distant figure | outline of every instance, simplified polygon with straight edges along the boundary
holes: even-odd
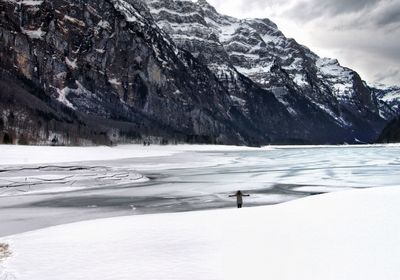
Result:
[[[241,197],[246,196],[248,196],[246,197],[251,196],[247,194],[243,194],[240,190],[238,191],[233,195],[229,195],[229,197],[232,197],[236,196],[237,198],[237,208],[242,208],[243,202],[243,198]]]

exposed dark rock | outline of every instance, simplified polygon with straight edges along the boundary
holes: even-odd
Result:
[[[141,2],[129,4],[123,1],[74,1],[0,1],[0,11],[7,16],[1,18],[0,25],[1,44],[0,49],[1,67],[19,81],[24,80],[38,89],[51,100],[57,100],[65,106],[87,117],[94,117],[134,124],[137,134],[172,137],[176,135],[178,140],[190,135],[208,136],[220,143],[248,143],[247,127],[237,127],[235,120],[230,114],[232,102],[218,81],[207,68],[196,60],[189,54],[179,50],[157,28]],[[235,118],[244,118],[239,115]]]
[[[386,119],[391,119],[400,115],[400,87],[396,86],[386,86],[381,84],[371,85],[370,87],[374,99],[379,109],[381,115]]]
[[[340,143],[369,142],[375,139],[384,122],[379,116],[378,111],[369,91],[355,72],[342,67],[335,61],[321,59],[291,39],[286,39],[273,23],[268,20],[241,21],[220,15],[204,1],[153,1],[151,12],[143,1],[135,0],[76,0],[32,1],[0,0],[0,78],[1,140],[7,134],[17,143],[50,143],[57,138],[57,144],[81,144],[94,143],[111,144],[133,140],[142,143],[145,138],[157,143],[194,142],[257,145],[275,143]],[[325,69],[337,69],[344,75],[334,75]],[[154,12],[154,5],[160,5],[159,14]],[[170,26],[159,24],[163,18]],[[175,24],[189,28],[180,30]],[[344,89],[338,93],[333,89]]]
[[[383,130],[377,141],[379,143],[399,143],[400,141],[400,118],[398,117],[392,120]]]
[[[174,0],[143,0],[149,4],[151,13],[162,29],[169,34],[178,46],[189,51],[195,56],[201,58],[216,75],[232,95],[245,100],[254,90],[255,85],[264,90],[269,90],[296,120],[299,126],[309,126],[300,128],[310,139],[318,134],[322,137],[327,136],[334,142],[347,141],[352,142],[356,139],[367,142],[373,140],[384,123],[378,113],[378,109],[369,89],[356,72],[341,66],[337,60],[321,58],[292,39],[286,38],[273,22],[267,19],[238,19],[220,14],[204,0],[198,2]],[[243,82],[243,75],[247,77],[253,85]],[[247,103],[243,102],[242,109],[246,110]],[[260,115],[253,118],[260,119]],[[312,142],[319,141],[314,138]]]

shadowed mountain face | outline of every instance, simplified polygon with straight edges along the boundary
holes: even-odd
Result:
[[[399,143],[400,141],[400,117],[397,117],[392,120],[383,130],[381,134],[378,139],[379,144],[380,143]]]
[[[255,145],[274,143],[318,143],[369,142],[374,140],[384,123],[369,90],[354,71],[340,66],[335,60],[320,59],[306,48],[287,38],[269,20],[240,20],[220,15],[204,1],[156,1],[122,0],[78,1],[74,0],[32,1],[0,0],[0,84],[0,107],[3,113],[0,117],[0,142],[79,144],[90,142],[107,143],[146,139],[156,142],[176,141]]]

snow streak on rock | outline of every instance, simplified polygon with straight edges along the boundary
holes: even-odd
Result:
[[[358,75],[350,69],[341,66],[337,60],[319,57],[306,47],[299,44],[293,39],[286,38],[274,23],[267,19],[238,19],[220,14],[210,5],[205,1],[194,2],[190,1],[172,0],[163,1],[147,0],[151,12],[161,28],[170,35],[177,45],[189,51],[194,55],[202,58],[221,81],[225,82],[234,83],[238,73],[242,74],[250,79],[263,88],[272,91],[290,113],[295,106],[292,95],[298,95],[319,108],[330,118],[341,126],[345,127],[354,122],[354,118],[363,118],[367,115],[379,117],[369,89],[362,82]],[[279,92],[285,91],[287,94],[276,93],[276,88],[280,88]]]

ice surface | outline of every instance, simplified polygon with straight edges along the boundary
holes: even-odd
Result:
[[[0,279],[33,280],[105,279],[122,280],[134,279],[138,280],[163,279],[184,280],[211,279],[215,280],[258,279],[291,280],[336,280],[340,279],[365,280],[400,280],[400,270],[398,264],[400,257],[400,221],[397,216],[400,211],[400,188],[394,187],[332,193],[322,196],[315,196],[280,205],[263,207],[135,216],[90,221],[60,226],[3,238],[0,242],[9,244],[12,255],[0,264]]]
[[[321,193],[359,188],[391,186],[399,186],[400,145],[362,146],[299,146],[252,148],[240,147],[196,145],[158,146],[126,145],[114,147],[56,147],[0,146],[0,194],[0,236],[76,221],[113,216],[233,207],[235,203],[228,195],[239,189],[244,190],[252,195],[244,201],[247,207],[274,204]]]

